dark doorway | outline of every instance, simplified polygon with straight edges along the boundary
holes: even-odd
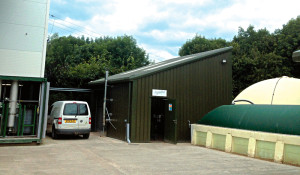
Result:
[[[151,132],[150,138],[151,136],[151,141],[163,141],[177,144],[177,127],[176,108],[176,104],[175,100],[168,99],[166,98],[162,98],[152,97],[151,100]]]
[[[162,98],[151,98],[151,140],[154,141],[163,141],[164,139],[164,131],[165,109],[164,111],[165,101],[168,99]]]

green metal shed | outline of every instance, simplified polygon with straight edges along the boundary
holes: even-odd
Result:
[[[126,131],[125,126],[126,122],[129,122],[131,127],[130,138],[132,142],[149,142],[153,140],[163,140],[175,143],[178,141],[190,141],[190,123],[196,123],[200,118],[213,109],[221,105],[230,104],[232,99],[232,66],[231,53],[232,47],[227,47],[219,49],[171,59],[161,62],[118,74],[109,77],[108,82],[107,99],[111,99],[106,103],[110,114],[111,122],[116,129],[113,128],[111,124],[107,124],[107,136],[123,140],[125,140]],[[93,90],[93,98],[91,102],[93,130],[100,130],[102,126],[102,119],[104,79],[89,82]]]

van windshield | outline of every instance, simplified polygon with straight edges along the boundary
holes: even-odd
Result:
[[[88,115],[88,111],[87,106],[86,104],[80,104],[72,103],[69,103],[65,104],[64,108],[63,115]]]

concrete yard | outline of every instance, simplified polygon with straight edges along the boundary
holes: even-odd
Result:
[[[79,137],[65,137],[58,140],[53,140],[48,137],[43,140],[43,144],[39,145],[33,144],[21,144],[0,145],[0,174],[8,175],[13,174],[19,175],[32,174],[42,175],[45,174],[62,174],[66,175],[81,174],[87,175],[92,174],[152,174],[219,174],[225,175],[240,174],[251,174],[255,175],[264,174],[292,174],[290,175],[300,174],[300,168],[293,166],[275,163],[227,153],[219,151],[191,145],[190,143],[179,143],[176,145],[160,142],[150,143],[128,144],[125,142],[106,137],[100,137],[98,133],[92,133],[88,141]]]

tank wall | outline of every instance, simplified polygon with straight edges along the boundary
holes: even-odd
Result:
[[[265,132],[253,131],[249,131],[240,129],[236,129],[221,127],[210,126],[197,124],[192,124],[191,131],[192,135],[191,144],[199,146],[203,146],[208,148],[212,148],[231,153],[235,153],[252,157],[260,159],[264,159],[274,161],[279,163],[283,163],[296,165],[300,166],[300,136],[296,136],[290,135],[269,133]]]

